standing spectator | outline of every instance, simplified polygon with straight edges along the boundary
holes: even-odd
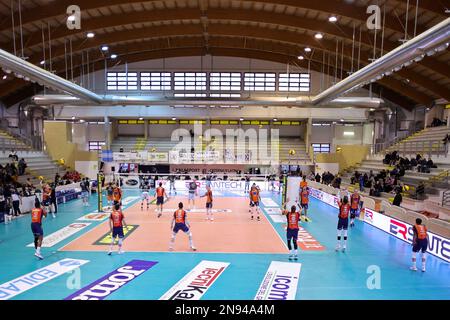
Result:
[[[393,204],[394,206],[398,206],[400,207],[402,200],[401,190],[399,189],[397,189],[396,194],[393,200]]]
[[[60,182],[61,178],[58,172],[57,174],[56,172],[54,180],[55,186],[58,186]]]
[[[27,167],[27,165],[24,159],[25,158],[21,158],[18,163],[18,175],[20,176],[24,175],[26,167]]]
[[[359,187],[361,192],[364,192],[364,176],[362,175],[360,175],[359,180]]]
[[[321,178],[319,174],[318,172],[315,176],[315,180],[318,184],[319,182],[320,184]]]
[[[52,185],[51,188],[50,203],[50,207],[53,207],[52,212],[56,213],[54,214],[58,213],[57,199],[56,194],[56,185]]]
[[[14,189],[11,194],[12,204],[13,209],[14,213],[14,216],[17,217],[22,215],[20,210],[20,206],[22,202],[21,196],[19,194],[17,190],[18,189]]]

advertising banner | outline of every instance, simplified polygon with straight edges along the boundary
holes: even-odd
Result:
[[[49,265],[7,282],[0,285],[0,300],[7,300],[12,298],[35,287],[47,282],[68,272],[78,268],[83,265],[89,262],[89,260],[82,260],[66,258]]]
[[[81,289],[67,297],[63,300],[102,300],[104,299],[148,270],[158,263],[154,261],[133,260]]]
[[[163,295],[159,300],[200,300],[207,291],[214,283],[229,265],[229,263],[225,262],[209,261],[203,260]]]
[[[299,263],[286,262],[272,261],[263,279],[255,297],[254,300],[295,300],[297,289],[298,281],[301,269],[301,264]]]
[[[52,247],[57,244],[66,239],[90,225],[90,223],[73,223],[49,235],[45,236],[42,245],[42,247]],[[26,246],[29,247],[34,247],[34,243],[31,243]]]
[[[364,221],[382,230],[399,239],[411,244],[413,239],[413,226],[407,223],[392,217],[387,216],[367,208],[364,208]],[[450,263],[450,240],[441,236],[428,231],[428,253],[438,257]]]

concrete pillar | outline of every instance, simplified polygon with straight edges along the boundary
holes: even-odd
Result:
[[[306,127],[305,141],[306,147],[306,151],[309,155],[310,145],[311,138],[312,126],[312,118],[310,117],[307,122]]]
[[[148,120],[144,120],[144,137],[147,141],[148,138],[149,128]]]
[[[105,114],[104,121],[104,132],[106,149],[109,150],[110,150],[111,144],[111,127],[109,123],[110,120],[108,116],[106,115]]]

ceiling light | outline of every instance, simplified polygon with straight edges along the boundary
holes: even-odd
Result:
[[[68,16],[67,20],[70,21],[75,21],[76,19],[77,18],[73,15],[69,15],[71,16]]]
[[[7,76],[5,74],[2,79],[5,80],[7,79]]]
[[[241,118],[238,120],[243,121],[244,121],[244,118]]]
[[[44,65],[45,63],[45,61],[43,59],[40,63],[40,65]]]
[[[101,50],[104,51],[104,52],[109,50],[109,47],[105,45],[101,47]]]
[[[333,22],[333,23],[337,21],[337,17],[335,16],[330,16],[328,20],[329,22]]]
[[[70,119],[75,120],[75,116],[71,116],[73,117]]]
[[[84,123],[86,121],[82,119],[79,120],[80,123]]]
[[[173,117],[172,120],[173,121],[177,120],[177,118],[175,117]]]
[[[375,109],[374,108],[370,108],[370,111],[375,111]]]
[[[9,69],[3,69],[5,73],[10,74],[12,71]]]
[[[117,57],[117,55],[116,54],[112,54],[111,57],[111,59],[116,59]]]
[[[274,118],[273,121],[275,121],[275,122],[279,120],[276,118]]]
[[[141,117],[140,116],[138,120],[140,120],[140,121],[144,119]]]
[[[344,119],[340,119],[341,122],[344,122]]]
[[[92,32],[88,32],[86,36],[89,38],[92,38],[96,35]]]
[[[28,77],[24,77],[25,82],[26,81],[30,81],[30,78]]]
[[[305,52],[310,52],[313,50],[309,47],[307,47],[303,50],[305,50]]]
[[[322,39],[323,38],[323,34],[321,33],[316,33],[315,36],[316,39]]]
[[[301,54],[300,56],[298,56],[299,61],[300,60],[304,60],[304,58]]]

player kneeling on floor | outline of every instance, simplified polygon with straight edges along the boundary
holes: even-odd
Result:
[[[122,249],[124,234],[123,229],[126,225],[125,218],[120,208],[120,204],[116,203],[113,208],[113,210],[110,216],[109,224],[112,235],[111,236],[111,242],[109,251],[107,255],[111,255],[116,237],[118,237],[118,253],[121,254],[125,252]]]
[[[175,243],[175,238],[177,234],[180,230],[187,234],[189,237],[189,242],[191,250],[196,251],[196,249],[194,246],[192,238],[192,232],[190,231],[190,227],[188,222],[187,219],[187,214],[185,210],[183,208],[183,204],[181,201],[178,206],[179,208],[174,213],[171,225],[172,234],[171,241],[170,239],[169,251],[173,251],[174,241]]]
[[[287,245],[290,252],[289,256],[289,260],[298,260],[298,244],[297,244],[299,229],[299,225],[301,213],[301,208],[299,213],[297,210],[296,211],[297,207],[293,204],[290,211],[284,210],[283,213],[287,218]],[[292,249],[291,241],[292,239],[294,249]]]
[[[412,260],[412,265],[410,269],[417,272],[416,262],[416,258],[417,252],[421,252],[422,256],[422,272],[426,272],[426,254],[428,246],[428,237],[427,230],[426,226],[422,225],[422,221],[420,218],[416,218],[416,223],[413,228],[413,233],[414,233],[413,237]]]

